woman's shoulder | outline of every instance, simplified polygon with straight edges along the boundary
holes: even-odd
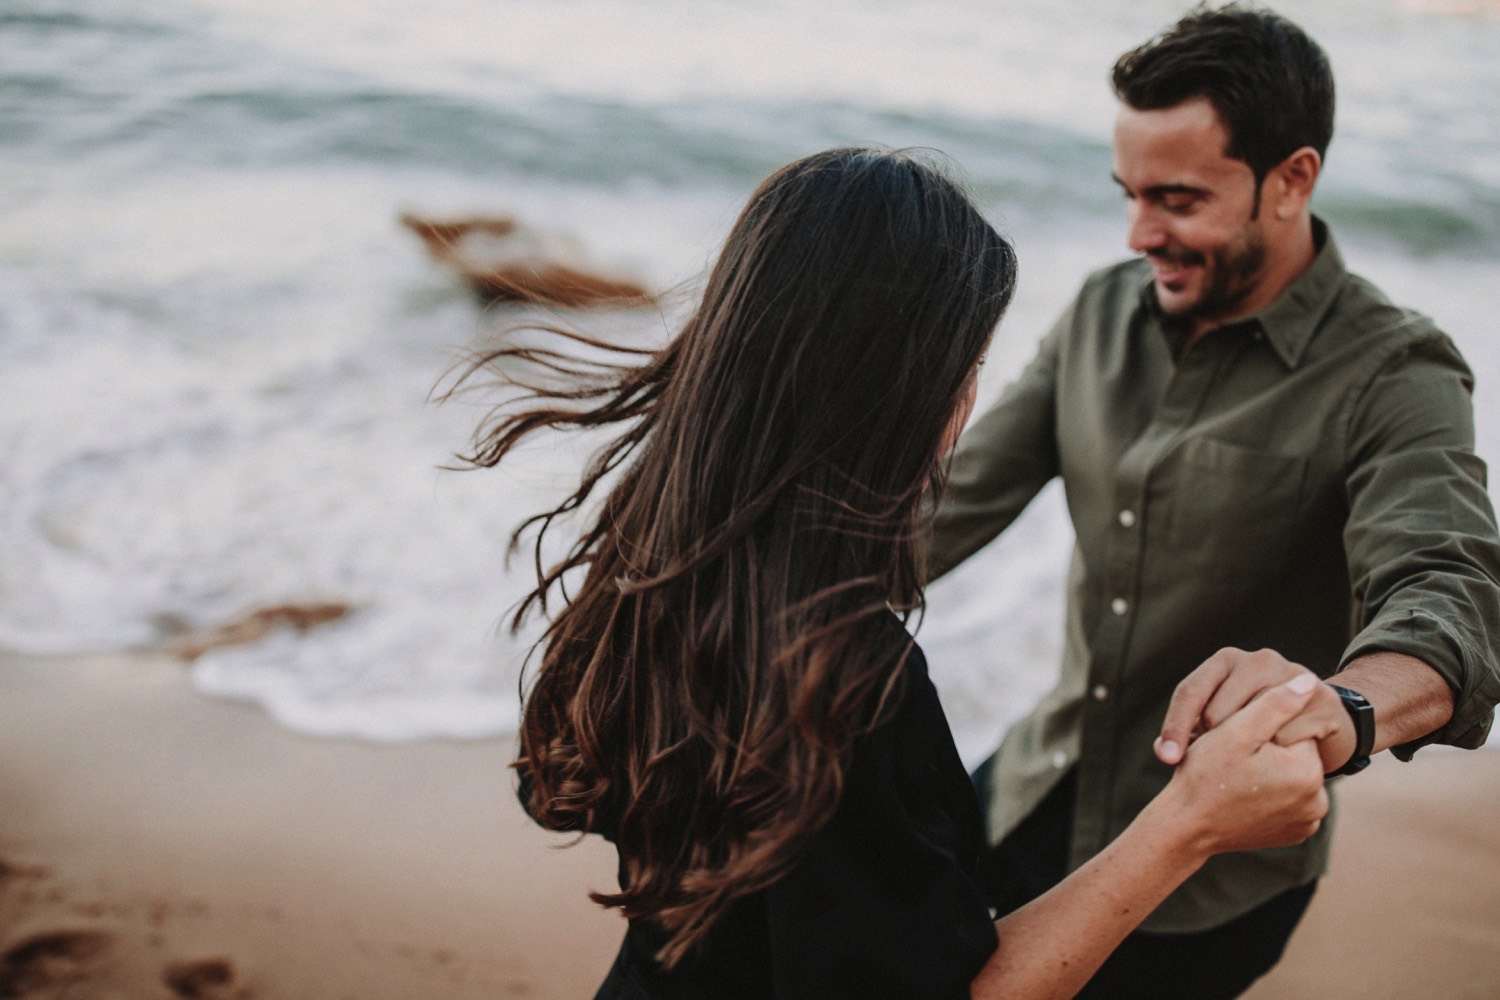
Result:
[[[936,687],[931,680],[927,660],[920,646],[897,614],[887,611],[871,622],[870,642],[875,655],[889,657],[893,671],[887,702],[867,738],[856,743],[850,770],[855,788],[869,783],[898,794],[914,788],[923,799],[935,791],[962,797],[973,795]]]
[[[995,948],[995,931],[973,870],[984,841],[977,800],[956,750],[921,649],[896,614],[886,614],[871,623],[870,643],[898,660],[902,683],[893,690],[894,708],[865,740],[856,743],[834,815],[813,839],[792,872],[766,893],[773,946],[808,988],[797,996],[847,996],[847,984],[831,984],[826,969],[830,956],[858,955],[860,966],[879,971],[862,995],[921,997],[967,995],[968,984]]]
[[[893,610],[886,609],[868,619],[868,640],[875,655],[887,658],[900,668],[900,673],[903,678],[927,680],[928,676],[927,662],[922,650],[903,618]]]
[[[947,725],[938,695],[930,677],[927,659],[920,645],[897,613],[887,610],[871,619],[868,633],[869,654],[880,658],[888,664],[890,683],[884,704],[879,712],[875,734],[894,726],[897,730],[915,725],[931,726],[938,723],[946,734]]]

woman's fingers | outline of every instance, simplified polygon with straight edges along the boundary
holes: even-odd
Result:
[[[1177,687],[1167,711],[1161,732],[1154,745],[1157,756],[1165,763],[1174,765],[1180,762],[1187,747],[1197,732],[1212,730],[1234,716],[1265,691],[1298,676],[1313,676],[1309,671],[1272,650],[1264,649],[1252,652],[1229,647],[1217,652],[1185,678]]]
[[[1304,669],[1269,650],[1260,650],[1252,653],[1243,654],[1232,665],[1231,671],[1203,711],[1203,722],[1205,729],[1213,729],[1248,704],[1264,690],[1287,681]]]
[[[1220,728],[1224,730],[1225,736],[1247,750],[1251,750],[1273,739],[1279,731],[1295,718],[1308,703],[1320,682],[1314,674],[1305,671],[1284,682],[1265,689],[1242,708],[1225,720]],[[1316,758],[1315,746],[1311,751]]]
[[[1189,795],[1198,822],[1204,824],[1213,853],[1299,844],[1314,833],[1328,809],[1316,741],[1306,740],[1291,746],[1278,746],[1271,738],[1305,707],[1319,681],[1307,673],[1268,689],[1193,747],[1174,778]]]

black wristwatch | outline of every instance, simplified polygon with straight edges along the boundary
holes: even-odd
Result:
[[[1340,768],[1324,776],[1332,777],[1355,774],[1370,765],[1370,753],[1373,747],[1375,735],[1375,709],[1362,694],[1330,682],[1330,686],[1338,694],[1354,725],[1356,736],[1356,746],[1350,759]]]

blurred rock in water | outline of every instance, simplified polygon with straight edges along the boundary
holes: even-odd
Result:
[[[400,221],[423,241],[433,260],[457,273],[483,302],[515,302],[568,307],[631,307],[653,304],[657,297],[627,277],[599,272],[584,260],[580,247],[564,237],[532,228],[509,217],[478,217],[441,221],[403,214]]]
[[[278,628],[291,628],[304,632],[314,627],[342,619],[353,609],[347,604],[332,602],[321,603],[287,604],[256,609],[221,625],[189,632],[171,639],[160,647],[164,651],[188,661],[194,660],[211,650],[219,647],[246,644],[262,638]]]

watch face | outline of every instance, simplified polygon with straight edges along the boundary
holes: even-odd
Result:
[[[1365,697],[1360,693],[1335,684],[1329,685],[1337,692],[1346,706],[1351,712],[1367,710],[1373,712],[1373,708]]]

